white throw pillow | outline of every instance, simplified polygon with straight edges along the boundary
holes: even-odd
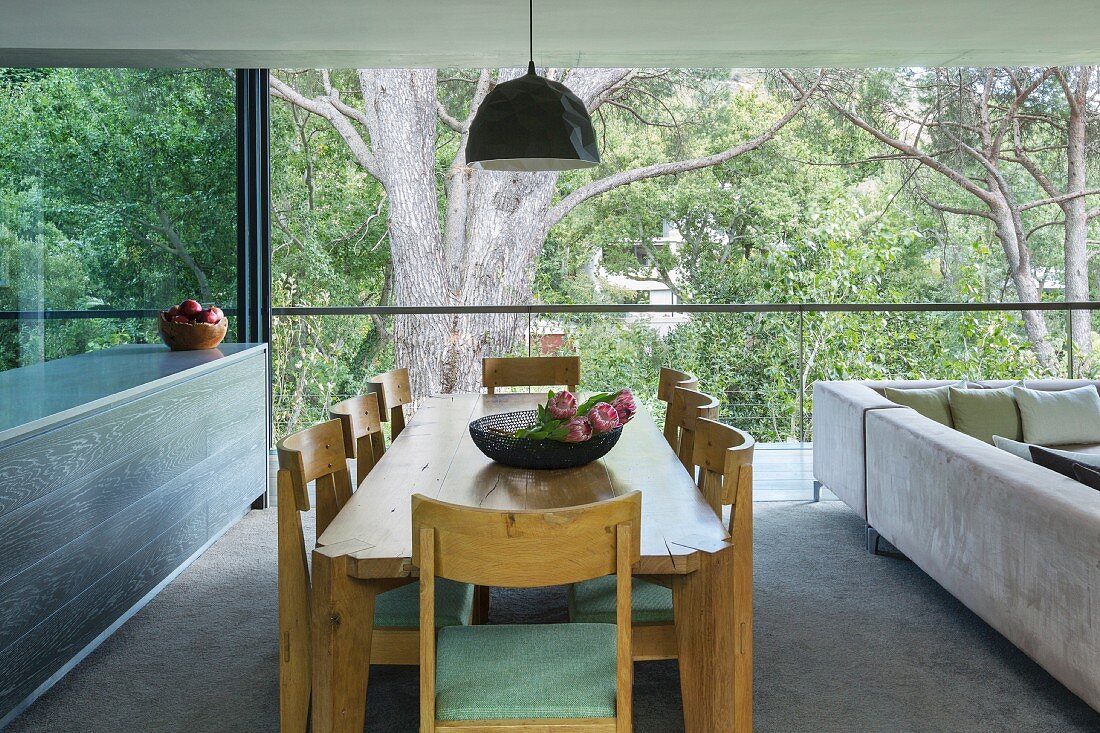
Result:
[[[1017,386],[1012,388],[1020,411],[1024,442],[1042,446],[1072,443],[1100,443],[1100,395],[1094,387],[1090,386],[1058,391],[1040,391]]]
[[[993,435],[992,440],[996,447],[1028,461],[1032,461],[1029,444],[1024,443],[997,435]]]
[[[1092,453],[1076,451],[1070,451],[1039,446],[1050,452],[1067,458],[1075,462],[1100,469],[1100,453]],[[1032,461],[1029,444],[1016,441],[999,436],[993,436],[994,445],[999,448],[1028,461]]]

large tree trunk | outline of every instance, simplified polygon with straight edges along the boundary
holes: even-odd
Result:
[[[271,95],[327,119],[348,145],[358,164],[382,182],[387,194],[394,305],[458,307],[527,303],[531,300],[535,261],[549,229],[574,207],[592,197],[639,180],[716,166],[766,143],[805,106],[822,81],[820,76],[805,93],[787,76],[797,95],[790,109],[761,134],[730,149],[700,158],[656,164],[613,174],[576,189],[552,206],[558,173],[512,173],[477,171],[465,164],[465,147],[470,121],[493,83],[489,70],[482,71],[471,100],[469,116],[464,121],[453,118],[437,97],[437,75],[434,69],[362,69],[357,73],[362,110],[345,102],[325,69],[319,72],[324,94],[310,99],[276,75],[271,75]],[[485,355],[511,353],[521,342],[527,320],[520,315],[455,313],[443,315],[398,315],[393,330],[396,362],[409,369],[413,396],[418,399],[434,393],[473,390],[481,386],[481,358]],[[634,78],[629,69],[573,69],[562,80],[593,111]],[[437,156],[437,125],[441,122],[458,135],[458,150],[441,178],[444,189],[440,197]],[[520,68],[500,72],[498,82],[524,72]],[[550,69],[546,74],[556,79],[561,73]]]
[[[1033,273],[1030,260],[1030,250],[1027,246],[1019,210],[1012,202],[1003,200],[991,207],[996,235],[1002,246],[1009,268],[1009,274],[1017,293],[1018,300],[1022,302],[1039,302],[1041,298],[1040,286]],[[1027,335],[1040,365],[1048,371],[1053,372],[1057,369],[1054,350],[1050,342],[1049,331],[1042,311],[1022,311],[1022,317]]]
[[[441,227],[436,179],[436,70],[381,70],[373,72],[375,110],[380,123],[372,137],[380,174],[389,196],[389,215],[395,306],[426,306],[503,305],[530,301],[534,262],[545,235],[545,222],[558,175],[476,171],[464,164],[464,145],[445,175],[446,219]],[[479,389],[481,356],[511,352],[521,335],[521,319],[513,314],[461,314],[420,316],[404,315],[394,320],[396,362],[408,366],[414,395]]]
[[[1086,143],[1086,117],[1091,66],[1081,66],[1074,95],[1067,94],[1070,105],[1067,128],[1067,194],[1077,193],[1082,194],[1063,202],[1061,206],[1065,219],[1064,244],[1064,292],[1066,301],[1087,301],[1089,297],[1088,256],[1087,252],[1088,216],[1087,202],[1084,193],[1087,188]],[[1092,353],[1091,332],[1091,311],[1073,311],[1071,337],[1076,353],[1085,360]]]

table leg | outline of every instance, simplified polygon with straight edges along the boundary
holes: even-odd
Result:
[[[700,567],[696,572],[674,577],[673,590],[680,675],[686,733],[750,733],[752,726],[751,605],[746,619],[743,604],[737,603],[738,593],[746,590],[735,562],[735,550],[732,545],[714,553],[699,552]],[[746,587],[751,594],[751,574]]]
[[[480,625],[489,623],[490,601],[490,588],[487,586],[475,586],[474,609],[472,623]]]
[[[365,707],[369,673],[375,597],[380,590],[379,584],[351,577],[347,573],[347,549],[339,545],[316,548],[313,554],[312,577],[313,669],[312,706],[312,733],[362,733],[365,722]]]

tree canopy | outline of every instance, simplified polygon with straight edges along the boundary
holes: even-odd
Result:
[[[698,303],[1004,302],[1095,298],[1100,189],[1100,80],[1094,67],[1067,68],[830,70],[823,72],[693,69],[546,70],[575,87],[592,110],[604,160],[599,168],[554,176],[477,173],[463,165],[462,151],[471,113],[493,84],[516,70],[283,70],[272,72],[272,178],[273,296],[277,306],[382,305],[480,305],[504,303],[647,303],[652,298]],[[273,350],[277,435],[321,418],[331,401],[363,391],[368,376],[397,364],[422,363],[429,377],[421,389],[468,389],[469,368],[481,355],[564,349],[581,353],[585,389],[632,387],[650,401],[660,365],[693,370],[723,401],[723,415],[765,440],[802,438],[805,388],[817,379],[867,377],[1010,377],[1064,373],[1071,337],[1079,375],[1094,375],[1092,314],[1055,312],[698,314],[661,324],[644,315],[552,315],[533,319],[510,317],[285,317],[276,319]],[[233,78],[225,70],[7,70],[0,79],[0,309],[162,307],[190,295],[225,304],[235,299]],[[90,320],[37,326],[0,321],[0,368],[155,336],[150,323]]]

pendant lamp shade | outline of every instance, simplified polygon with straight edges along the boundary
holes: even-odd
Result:
[[[466,153],[467,164],[486,170],[511,171],[556,171],[594,167],[600,162],[595,133],[584,103],[564,85],[537,75],[532,62],[526,75],[497,85],[483,101],[469,129]]]

